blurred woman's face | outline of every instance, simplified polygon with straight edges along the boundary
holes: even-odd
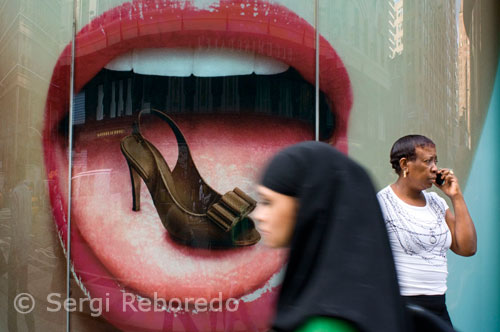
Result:
[[[298,204],[297,200],[293,197],[281,194],[259,184],[257,188],[259,199],[258,204],[253,216],[257,223],[257,228],[261,235],[265,245],[274,248],[287,247],[290,243],[296,221],[296,215]]]

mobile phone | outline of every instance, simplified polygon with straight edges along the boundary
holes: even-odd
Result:
[[[443,173],[437,173],[436,180],[435,179],[436,185],[437,183],[440,187],[444,182],[444,178],[442,174]]]

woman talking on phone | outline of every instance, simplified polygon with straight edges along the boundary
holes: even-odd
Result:
[[[475,254],[477,246],[477,240],[475,228],[464,199],[457,178],[451,169],[438,169],[437,164],[436,145],[428,138],[421,135],[408,135],[397,140],[392,147],[390,157],[392,167],[398,175],[396,182],[382,189],[377,195],[382,209],[392,248],[401,292],[407,303],[419,305],[433,312],[451,325],[451,321],[445,303],[447,271],[447,255],[448,249],[461,256],[471,256]],[[449,197],[453,206],[454,214],[449,208],[445,200],[433,192],[426,192],[433,184]]]

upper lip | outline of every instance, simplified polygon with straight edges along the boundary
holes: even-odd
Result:
[[[260,1],[250,7],[241,8],[240,3],[221,0],[218,6],[210,9],[198,9],[188,2],[183,7],[176,2],[163,2],[158,10],[156,2],[138,1],[124,4],[113,8],[91,22],[78,33],[75,40],[76,44],[74,90],[78,91],[112,59],[135,48],[168,47],[223,47],[252,51],[258,54],[271,56],[292,66],[310,83],[315,82],[315,30],[304,20],[284,7]],[[53,152],[52,147],[61,143],[62,139],[54,135],[61,120],[66,115],[69,104],[71,44],[61,54],[54,69],[47,98],[44,131],[44,148],[45,162],[49,179],[50,196],[53,208],[53,212],[63,243],[66,243],[66,200],[63,194],[65,184],[62,169],[58,174],[57,162],[59,155]],[[333,137],[340,149],[347,153],[347,125],[352,102],[352,93],[348,74],[341,60],[328,42],[321,36],[320,45],[320,88],[333,104],[332,109],[336,114],[336,129]],[[90,249],[84,246],[81,235],[76,232],[74,244],[78,246],[73,252],[83,256],[81,264],[95,264],[93,272],[100,276],[107,276],[108,272],[100,265]],[[116,286],[110,279],[102,282],[111,288]],[[75,270],[78,270],[78,263],[74,259]],[[80,274],[91,273],[79,270]]]
[[[221,1],[216,10],[200,10],[187,3],[183,8],[177,4],[166,5],[160,11],[146,3],[139,5],[127,3],[110,10],[87,25],[76,35],[75,73],[74,88],[77,92],[110,61],[116,57],[133,49],[161,47],[186,47],[229,48],[254,52],[258,54],[273,57],[293,67],[310,83],[315,83],[315,30],[300,17],[281,6],[274,6],[262,1],[257,4],[260,6],[256,12],[253,6],[243,8],[228,1]],[[336,126],[333,139],[339,149],[347,153],[347,127],[350,109],[352,104],[352,93],[348,74],[341,60],[328,42],[321,36],[320,45],[320,88],[332,103],[336,118]],[[45,127],[45,137],[64,116],[69,102],[69,77],[71,53],[71,48],[69,44],[64,50],[55,67],[49,91],[49,96],[56,92],[64,98],[58,101],[48,101],[48,105],[54,102],[62,106],[53,109],[55,113],[48,120]],[[248,15],[241,14],[248,11]]]

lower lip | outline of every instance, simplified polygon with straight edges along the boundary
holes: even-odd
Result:
[[[82,192],[73,198],[72,260],[77,277],[94,298],[111,297],[111,303],[116,303],[103,315],[115,325],[130,330],[131,326],[140,326],[139,330],[159,330],[174,323],[174,316],[168,313],[134,312],[123,310],[121,292],[125,286],[147,296],[159,290],[168,296],[174,290],[180,294],[190,294],[184,278],[191,277],[203,283],[205,277],[181,272],[176,275],[167,274],[173,269],[155,270],[143,266],[149,262],[166,263],[160,248],[171,249],[176,245],[165,240],[165,231],[148,223],[135,222],[130,209],[130,189],[123,160],[119,152],[119,135],[100,140],[94,139],[99,131],[98,124],[86,128],[75,140],[75,150],[86,148],[89,156],[86,170],[111,170],[109,192],[98,196],[93,186],[76,183],[82,180],[75,164],[73,171],[75,185],[79,185]],[[241,8],[228,1],[228,13],[223,12],[225,1],[221,1],[221,10],[217,13],[190,8],[182,9],[172,6],[168,19],[152,10],[150,19],[138,19],[139,13],[121,16],[121,12],[137,7],[139,1],[113,9],[94,21],[78,34],[75,76],[76,92],[111,59],[131,48],[154,47],[158,45],[173,47],[191,47],[200,43],[213,47],[222,42],[245,41],[234,48],[256,48],[251,50],[283,60],[295,68],[310,82],[314,79],[314,29],[297,16],[281,6],[275,6],[276,12],[263,21],[264,12],[254,20],[250,14],[242,21]],[[179,121],[193,147],[194,158],[206,180],[220,191],[233,189],[235,178],[243,183],[244,190],[249,190],[260,165],[279,148],[297,141],[312,139],[311,130],[300,124],[271,118],[243,117],[230,121],[219,118],[207,119],[199,116]],[[47,101],[44,135],[45,164],[48,173],[51,202],[56,224],[63,243],[66,247],[67,175],[67,156],[64,137],[58,134],[58,126],[68,107],[69,68],[70,50],[69,45],[59,59],[53,73]],[[352,101],[349,79],[341,61],[326,41],[321,39],[321,67],[325,68],[320,78],[321,89],[333,103],[339,125],[336,131],[337,146],[346,152],[347,119]],[[269,320],[276,289],[260,293],[258,298],[241,306],[237,313],[227,316],[227,312],[204,315],[190,315],[193,324],[204,330],[212,329],[212,319],[236,322],[241,321],[249,330],[264,330]],[[234,268],[236,280],[248,274],[236,271],[248,271],[247,263],[233,265],[248,251],[252,251],[254,268],[260,268],[259,258],[267,257],[267,274],[278,271],[284,256],[276,251],[265,253],[265,248],[255,246],[235,253],[204,256],[209,260],[228,260]],[[264,279],[271,277],[262,273],[254,273],[255,281],[237,287],[221,288],[226,296],[236,297],[258,291]],[[158,141],[161,151],[172,166],[173,154],[163,149]],[[264,48],[244,44],[248,41],[263,41]],[[151,128],[153,143],[161,137],[157,129]],[[209,298],[215,296],[210,292],[202,291],[194,295]],[[204,253],[189,251],[188,255],[200,260]],[[143,213],[150,217],[157,212],[144,206]],[[150,251],[141,259],[136,254],[145,248]],[[140,273],[148,282],[146,287],[134,273]],[[145,234],[145,238],[131,237],[131,229],[136,234]],[[291,58],[280,51],[293,50]],[[87,199],[94,210],[81,204]],[[162,287],[171,280],[176,287]],[[218,283],[232,282],[222,276]],[[134,241],[138,241],[135,248],[126,248]],[[110,198],[113,205],[121,214],[111,209]],[[182,32],[178,27],[182,15]],[[259,5],[273,6],[260,1]],[[199,30],[204,30],[202,40]],[[219,271],[212,269],[214,276]]]

